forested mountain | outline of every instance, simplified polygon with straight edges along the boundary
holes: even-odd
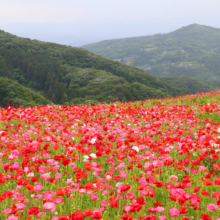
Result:
[[[110,102],[123,99],[126,101],[144,99],[151,97],[156,97],[173,96],[185,93],[181,90],[168,85],[157,78],[148,74],[143,70],[110,60],[94,54],[81,48],[73,48],[73,47],[27,39],[18,37],[0,30],[0,76],[16,81],[22,85],[31,89],[39,93],[49,100],[56,104],[79,104],[87,102],[95,103],[98,102]]]
[[[150,36],[137,37],[113,40],[109,40],[83,46],[83,48],[95,53],[114,60],[117,60],[123,63],[138,67],[146,71],[150,74],[157,77],[170,76],[180,76],[185,75],[199,79],[220,83],[220,29],[194,24],[182,28],[167,34],[158,34]]]
[[[8,103],[12,105],[13,104],[16,106],[21,106],[25,107],[39,105],[45,105],[51,103],[51,102],[42,96],[25,87],[14,81],[6,78],[0,77],[0,106],[2,107],[6,107]]]

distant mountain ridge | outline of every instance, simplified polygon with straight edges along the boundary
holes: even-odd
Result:
[[[173,32],[166,34],[158,34],[150,36],[146,36],[120,39],[104,41],[99,42],[82,46],[82,48],[86,49],[96,54],[130,65],[135,66],[144,70],[150,74],[159,77],[175,76],[176,77],[185,75],[199,79],[209,81],[220,83],[220,29],[196,24],[192,24],[181,28]]]
[[[157,78],[148,74],[142,70],[135,67],[130,66],[101,57],[81,48],[77,48],[62,45],[23,38],[18,37],[0,30],[0,77],[7,78],[17,82],[16,86],[21,85],[32,90],[36,93],[43,95],[48,100],[56,104],[76,104],[104,102],[111,102],[121,100],[127,101],[147,99],[151,97],[160,98],[167,96],[173,96],[185,93],[181,89],[168,85]],[[12,93],[15,97],[16,99],[17,93]],[[3,95],[7,97],[8,94]],[[5,101],[4,97],[1,99]],[[11,98],[11,105],[13,100]]]

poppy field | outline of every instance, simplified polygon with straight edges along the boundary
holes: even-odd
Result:
[[[171,220],[220,220],[220,91],[200,94],[183,96],[173,98],[157,99],[124,103],[120,102],[105,104],[78,106],[66,106],[54,105],[29,107],[25,109],[11,106],[7,108],[0,108],[0,220],[6,220],[77,220],[90,219],[117,220],[121,219],[128,220]]]

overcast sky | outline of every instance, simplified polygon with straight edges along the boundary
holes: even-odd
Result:
[[[20,36],[61,43],[74,45],[92,42],[107,39],[119,38],[135,36],[149,35],[157,33],[166,33],[187,25],[194,23],[202,24],[220,28],[220,0],[0,0],[0,28],[6,31]]]

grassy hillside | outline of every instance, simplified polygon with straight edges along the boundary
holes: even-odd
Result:
[[[180,76],[185,75],[204,80],[220,83],[220,29],[194,24],[193,24],[167,34],[158,34],[150,36],[137,37],[113,40],[104,41],[83,46],[86,49],[95,53],[111,59],[116,59],[123,63],[138,67],[146,71],[150,74],[158,77],[169,76]]]
[[[45,105],[51,103],[47,99],[40,95],[36,93],[14,81],[6,78],[0,77],[0,106],[2,107],[6,107],[9,102],[10,105],[14,104],[16,106],[21,106],[25,107],[39,105]]]
[[[150,97],[160,97],[177,95],[184,93],[180,89],[174,88],[159,80],[159,79],[148,74],[146,72],[135,67],[128,66],[124,64],[107,59],[80,48],[73,48],[73,47],[27,39],[18,37],[0,30],[0,76],[15,80],[25,86],[38,92],[54,103],[65,104],[73,103],[98,102],[109,102],[123,99],[126,101],[142,99],[143,100]]]

